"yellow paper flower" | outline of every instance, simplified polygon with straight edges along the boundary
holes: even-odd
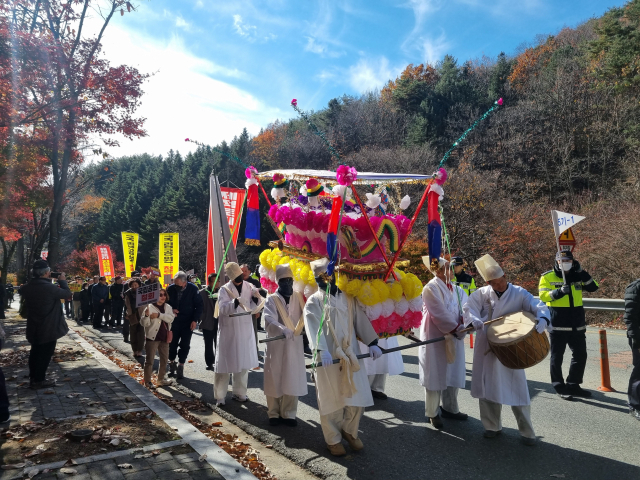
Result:
[[[340,290],[345,291],[346,291],[347,285],[349,281],[346,275],[343,274],[338,276],[336,283],[336,284]]]
[[[267,259],[271,253],[271,249],[264,249],[266,250],[262,251],[259,257],[260,264],[266,268],[269,268],[270,266]]]
[[[390,292],[389,297],[396,302],[400,300],[402,298],[403,292],[403,288],[400,282],[393,282],[390,287]]]
[[[386,283],[379,279],[374,279],[371,283],[372,287],[376,289],[378,293],[379,298],[379,302],[384,302],[389,298],[390,292],[389,288]]]
[[[362,281],[358,280],[359,279],[355,279],[348,282],[346,287],[344,290],[346,294],[357,297],[359,293],[362,286]]]
[[[380,298],[378,292],[372,285],[370,281],[365,281],[359,291],[357,297],[364,305],[368,306],[372,306],[380,302]]]

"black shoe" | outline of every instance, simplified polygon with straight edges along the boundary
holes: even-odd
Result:
[[[445,426],[444,425],[439,414],[435,417],[431,417],[430,420],[431,425],[435,427],[437,429],[441,429]]]
[[[210,371],[214,371],[215,370],[213,365],[208,365],[206,368],[206,370]]]
[[[273,426],[277,426],[280,425],[282,419],[280,418],[269,418],[269,425]]]
[[[590,398],[593,394],[589,391],[582,389],[579,384],[567,384],[567,392],[574,397],[586,398]]]
[[[384,392],[382,392],[371,390],[371,393],[374,398],[385,399],[389,398],[388,397]]]
[[[124,344],[125,343],[130,343],[129,337],[123,337]]]
[[[468,419],[468,415],[464,413],[458,412],[459,413],[454,413],[446,411],[444,408],[440,407],[441,412],[441,416],[444,418],[454,419],[457,420],[461,420],[463,421]]]
[[[298,423],[297,419],[282,419],[282,423],[287,426],[291,427],[295,427],[299,424]]]
[[[640,410],[635,409],[631,407],[630,408],[630,413],[636,420],[640,421]]]
[[[183,373],[184,369],[184,364],[179,364],[177,367],[177,374],[176,378],[179,379],[183,379],[184,377]]]
[[[45,381],[37,382],[30,382],[30,388],[34,390],[40,389],[43,388],[55,387],[57,382],[49,380],[43,380]]]
[[[573,396],[569,393],[568,386],[564,384],[553,387],[556,389],[556,392],[562,399],[567,400],[573,400]]]
[[[304,354],[311,356],[313,355],[313,353],[311,349],[306,345],[304,347]]]
[[[169,376],[175,376],[176,374],[177,367],[175,362],[169,362],[169,370],[170,368]]]

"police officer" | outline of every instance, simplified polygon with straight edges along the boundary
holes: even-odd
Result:
[[[452,258],[451,263],[454,269],[455,279],[451,282],[455,285],[461,288],[469,295],[477,290],[476,286],[475,281],[472,276],[464,271],[464,260],[460,256],[456,256]]]
[[[591,397],[591,393],[581,388],[587,358],[585,313],[583,305],[582,291],[593,292],[599,288],[597,283],[580,265],[574,258],[570,250],[557,253],[554,269],[544,273],[540,278],[539,287],[539,298],[549,306],[551,318],[550,342],[551,354],[550,368],[551,380],[556,391],[561,397],[569,400],[573,397]],[[563,357],[567,344],[572,352],[572,357],[566,384],[562,372]],[[566,279],[566,284],[563,280],[563,271]]]

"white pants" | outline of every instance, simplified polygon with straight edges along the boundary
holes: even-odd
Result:
[[[284,395],[278,398],[267,396],[266,397],[269,418],[274,418],[295,419],[297,412],[298,396]]]
[[[428,418],[436,417],[439,413],[440,401],[442,400],[442,407],[447,411],[451,413],[459,413],[459,409],[457,400],[458,388],[452,387],[447,387],[447,389],[441,391],[425,389],[425,413]]]
[[[217,400],[224,400],[227,394],[230,377],[232,375],[232,392],[237,395],[244,396],[246,395],[248,383],[248,370],[244,368],[241,372],[232,374],[225,373],[214,373],[214,398]]]
[[[385,388],[386,380],[388,374],[376,374],[374,375],[368,375],[369,382],[371,390],[379,392],[384,392]]]
[[[358,437],[358,431],[360,420],[364,412],[364,407],[359,407],[347,406],[329,414],[320,416],[321,426],[325,441],[329,445],[334,445],[340,443],[342,438],[341,430],[356,438]]]
[[[501,413],[502,405],[485,399],[479,399],[480,413],[480,417],[485,430],[498,431],[502,430],[501,417]],[[522,436],[529,438],[536,438],[531,421],[530,412],[531,412],[530,405],[525,406],[512,406],[511,408],[516,419],[519,431]]]

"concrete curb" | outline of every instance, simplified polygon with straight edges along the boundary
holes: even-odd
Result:
[[[96,359],[118,380],[123,384],[165,422],[176,430],[178,435],[200,455],[206,455],[206,461],[227,480],[248,480],[256,478],[233,458],[176,412],[155,396],[75,332],[69,331],[68,336],[78,343],[87,351],[93,354]]]

